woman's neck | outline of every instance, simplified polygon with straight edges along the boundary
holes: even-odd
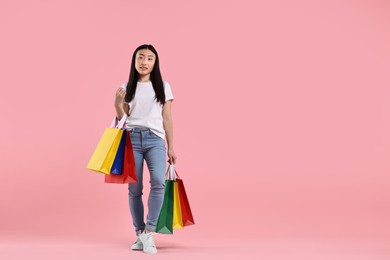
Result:
[[[138,81],[139,82],[150,82],[150,74],[142,76],[139,76]]]

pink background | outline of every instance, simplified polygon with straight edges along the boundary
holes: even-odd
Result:
[[[204,257],[258,259],[390,259],[390,165],[390,86],[390,2],[384,0],[252,1],[119,1],[36,1],[0,1],[1,52],[0,105],[1,113],[0,250],[0,259],[63,259],[91,257],[95,259],[145,257],[143,253],[130,251],[129,247],[135,238],[128,206],[126,185],[104,184],[102,176],[86,169],[86,165],[100,137],[115,115],[113,103],[115,90],[128,79],[131,56],[136,47],[145,43],[154,45],[160,56],[162,77],[170,83],[175,97],[173,109],[175,151],[178,158],[176,169],[184,180],[197,225],[175,231],[173,236],[155,235],[160,259],[183,257],[197,259]],[[149,188],[148,176],[144,181],[146,196]]]

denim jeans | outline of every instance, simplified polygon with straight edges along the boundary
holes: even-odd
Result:
[[[134,128],[129,131],[132,143],[138,181],[137,183],[129,183],[128,188],[129,206],[133,221],[136,233],[138,234],[146,228],[151,231],[155,231],[158,217],[161,209],[164,195],[166,164],[166,151],[165,140],[155,134],[148,128]],[[146,226],[144,220],[144,207],[142,199],[143,192],[143,170],[144,160],[145,160],[150,173],[150,179],[151,187],[148,199],[148,213],[146,219]]]

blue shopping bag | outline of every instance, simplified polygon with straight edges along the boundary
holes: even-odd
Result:
[[[122,136],[120,142],[115,158],[110,172],[112,174],[122,174],[124,158],[124,155],[126,143],[126,130],[123,130]]]

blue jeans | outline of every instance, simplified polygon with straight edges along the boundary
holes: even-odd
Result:
[[[136,233],[142,232],[145,228],[151,231],[155,231],[158,217],[162,206],[164,194],[166,165],[166,151],[165,140],[158,136],[149,129],[147,128],[134,128],[130,130],[131,143],[132,142],[138,182],[128,184],[129,206],[133,221]],[[142,199],[143,191],[143,172],[144,158],[150,173],[150,178],[151,188],[148,200],[148,214],[146,218],[146,226],[144,220],[144,207]]]

